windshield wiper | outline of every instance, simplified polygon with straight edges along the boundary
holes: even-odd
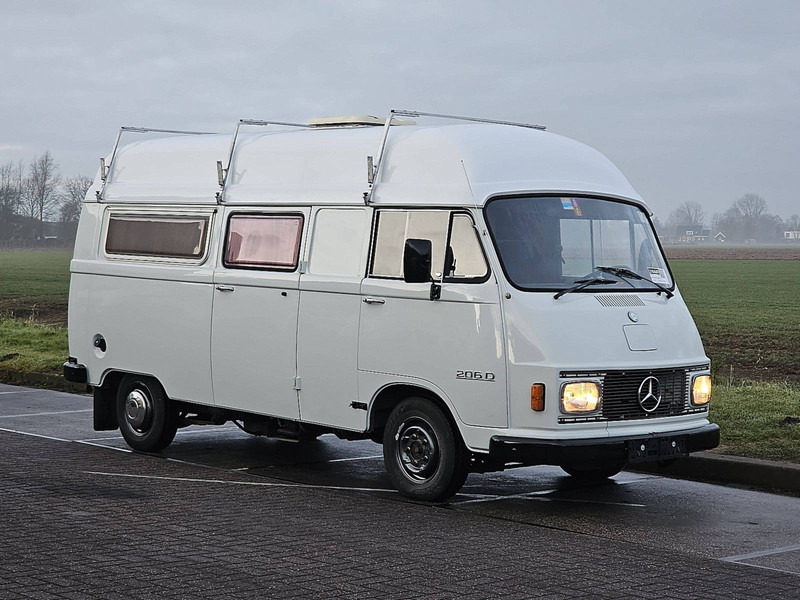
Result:
[[[589,279],[575,280],[576,285],[573,286],[560,291],[554,295],[554,299],[557,299],[566,294],[580,290],[590,285],[617,284],[617,281],[601,278],[593,278]]]
[[[645,281],[651,283],[664,293],[668,299],[675,295],[674,293],[664,286],[655,282],[648,278],[641,275],[630,269],[621,267],[597,266],[595,270],[612,274],[624,278],[630,278]]]

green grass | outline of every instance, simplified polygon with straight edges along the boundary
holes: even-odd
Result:
[[[69,280],[69,264],[73,253],[64,251],[52,252],[0,252],[0,300],[23,300],[27,303],[67,303]]]
[[[66,328],[35,324],[28,321],[21,321],[9,319],[0,319],[0,371],[6,371],[18,373],[41,373],[56,374],[61,371],[61,366],[68,355],[68,341]]]
[[[800,261],[762,260],[672,260],[671,265],[680,289],[697,325],[717,379],[736,382],[748,381],[785,382],[800,384]]]
[[[786,460],[800,463],[800,424],[789,425],[785,423],[786,417],[800,418],[800,388],[786,384],[768,383],[752,383],[732,386],[718,385],[714,388],[711,406],[711,420],[721,426],[721,444],[717,452],[734,455],[777,460]]]

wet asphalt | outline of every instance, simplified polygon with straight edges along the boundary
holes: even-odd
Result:
[[[682,480],[625,471],[604,484],[577,484],[556,467],[530,467],[489,474],[471,474],[461,492],[444,505],[429,505],[431,510],[447,509],[515,523],[523,527],[554,529],[636,544],[646,548],[678,552],[701,559],[711,559],[748,565],[767,571],[800,575],[800,498],[747,489]],[[395,493],[383,469],[382,446],[366,441],[348,442],[327,434],[312,442],[293,443],[251,436],[230,423],[220,426],[193,426],[180,430],[171,446],[158,455],[146,455],[154,464],[147,472],[158,472],[157,461],[167,458],[254,481],[266,478],[300,486],[338,490],[348,494],[365,495],[399,503],[415,503]],[[0,384],[0,435],[26,435],[33,443],[37,436],[93,447],[98,453],[131,452],[118,432],[95,432],[92,428],[91,397]]]

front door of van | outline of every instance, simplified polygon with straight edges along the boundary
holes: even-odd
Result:
[[[507,427],[505,354],[498,285],[489,268],[470,214],[464,211],[430,210],[380,210],[378,214],[377,227],[368,276],[362,283],[362,295],[358,367],[365,391],[383,383],[398,379],[441,390],[451,402],[457,417],[466,425]],[[404,283],[403,278],[403,252],[405,240],[410,238],[431,240],[432,249],[431,276],[441,282],[440,299],[430,300],[431,283]]]
[[[308,215],[308,209],[271,209],[267,211],[254,211],[226,206],[224,244],[214,278],[214,293],[211,346],[214,399],[217,406],[291,419],[299,418],[298,397],[295,387],[296,367],[296,341],[299,295],[299,257]]]

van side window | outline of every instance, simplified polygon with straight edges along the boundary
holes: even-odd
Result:
[[[204,257],[210,216],[134,215],[110,214],[108,224],[105,245],[105,253],[112,255],[139,256],[184,259],[198,259]]]
[[[448,246],[452,252],[453,262],[449,273],[444,273],[444,280],[450,282],[465,282],[484,279],[488,274],[488,267],[471,218],[468,214],[438,210],[416,211],[401,211],[386,210],[379,212],[370,275],[385,278],[403,278],[402,268],[405,239],[414,238],[430,239],[432,243],[432,268],[431,277],[437,280],[442,279],[442,272],[445,262],[445,250]]]
[[[445,248],[450,212],[433,210],[427,211],[395,211],[385,210],[378,213],[377,231],[370,274],[374,276],[386,278],[403,278],[403,254],[406,239],[413,238],[429,239],[432,243],[432,277],[439,279],[444,264]]]
[[[297,265],[304,217],[300,215],[263,215],[233,214],[229,220],[223,262],[226,267],[295,270]]]
[[[455,282],[485,278],[488,274],[488,267],[485,260],[478,237],[471,218],[467,214],[459,213],[454,213],[451,229],[449,245],[452,251],[454,260],[454,268],[446,276],[445,280]]]

